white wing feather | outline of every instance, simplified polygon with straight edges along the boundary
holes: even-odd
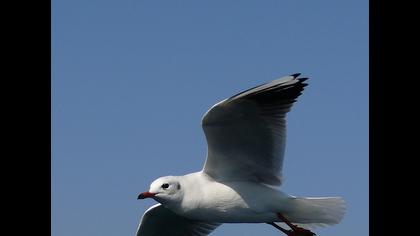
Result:
[[[202,125],[206,138],[208,146],[207,158],[204,166],[203,171],[215,179],[227,181],[232,180],[254,181],[270,185],[281,185],[283,158],[285,149],[286,131],[286,114],[307,84],[303,83],[307,78],[297,78],[300,74],[293,74],[250,89],[233,96],[218,103],[206,112],[202,120]]]
[[[220,223],[214,223],[198,221],[191,220],[176,214],[171,211],[160,204],[156,204],[148,209],[144,214],[142,218],[138,227],[136,236],[205,236],[207,235],[220,225]]]

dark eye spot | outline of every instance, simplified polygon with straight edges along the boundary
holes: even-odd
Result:
[[[164,184],[163,183],[161,187],[164,189],[168,188],[169,186],[169,184],[167,183]]]
[[[177,186],[178,191],[181,187],[179,183],[178,182]]]

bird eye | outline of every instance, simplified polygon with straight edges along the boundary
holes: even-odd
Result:
[[[163,183],[161,187],[164,189],[168,188],[169,186],[169,184],[167,183],[164,184]]]

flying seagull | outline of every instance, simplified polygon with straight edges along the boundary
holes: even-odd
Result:
[[[340,222],[345,212],[345,201],[339,197],[296,197],[280,191],[276,187],[282,184],[282,168],[284,156],[286,135],[286,115],[306,85],[307,78],[298,78],[300,74],[293,74],[249,89],[217,103],[206,112],[202,119],[202,127],[205,133],[208,146],[207,158],[201,171],[180,176],[169,176],[161,177],[152,182],[149,190],[138,195],[138,199],[152,198],[160,203],[149,208],[142,217],[137,231],[137,236],[202,236],[210,234],[214,229],[223,223],[268,223],[289,236],[307,236],[316,235],[308,229],[314,226],[334,225]]]

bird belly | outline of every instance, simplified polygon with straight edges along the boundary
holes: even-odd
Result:
[[[274,212],[269,212],[259,213],[254,211],[250,209],[242,208],[231,208],[229,209],[218,210],[214,209],[197,209],[197,211],[192,211],[185,215],[185,217],[196,220],[224,223],[259,223],[274,222],[279,220]]]
[[[226,223],[262,223],[279,221],[276,212],[287,210],[287,204],[277,204],[280,203],[286,203],[285,199],[287,196],[282,193],[275,190],[258,184],[246,183],[241,182],[239,183],[234,182],[227,184],[218,183],[212,186],[212,191],[204,191],[199,195],[202,197],[193,207],[189,204],[182,208],[187,210],[181,213],[181,214],[188,218],[198,220]]]

